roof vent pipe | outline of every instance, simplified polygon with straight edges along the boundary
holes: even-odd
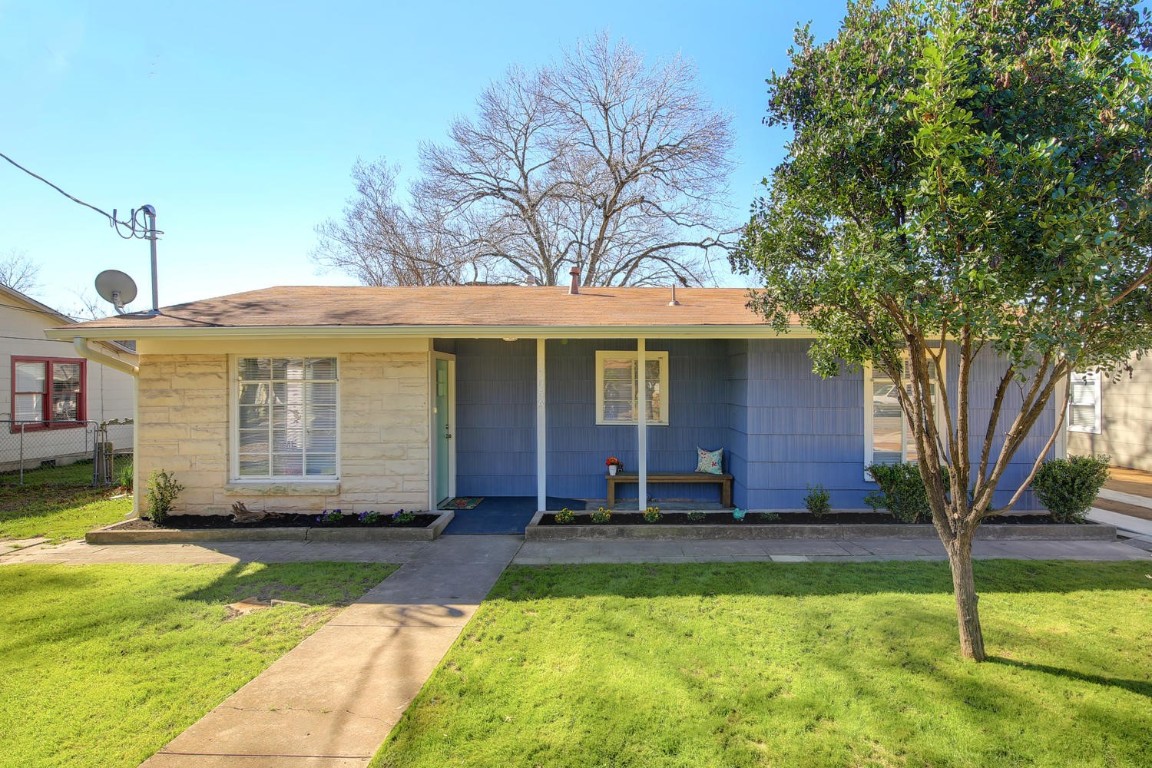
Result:
[[[569,291],[569,295],[579,295],[579,290],[580,277],[581,271],[577,266],[570,269],[571,281]]]
[[[668,306],[679,306],[680,304],[676,298],[676,288],[675,284],[672,284],[671,287],[672,294],[670,302],[669,301]]]

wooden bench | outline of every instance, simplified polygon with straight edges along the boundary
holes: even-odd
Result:
[[[695,472],[685,473],[648,473],[647,478],[648,484],[671,483],[683,484],[687,483],[716,484],[721,486],[721,503],[724,508],[731,508],[732,486],[733,476],[729,474],[718,474]],[[619,473],[615,475],[606,475],[607,485],[607,504],[609,508],[614,507],[616,498],[616,485],[621,484],[639,484],[639,478],[638,474],[629,474]]]

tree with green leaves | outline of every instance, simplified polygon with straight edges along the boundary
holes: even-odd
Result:
[[[985,657],[972,565],[972,540],[981,521],[1014,506],[1056,440],[1066,407],[1056,396],[1072,370],[1118,368],[1134,353],[1152,348],[1152,147],[1151,23],[1132,0],[893,0],[880,8],[869,2],[851,3],[836,38],[818,45],[805,26],[798,29],[788,71],[770,77],[769,124],[792,129],[786,159],[773,171],[733,260],[734,267],[763,281],[753,306],[782,331],[796,318],[819,334],[810,351],[817,373],[836,376],[843,364],[870,367],[907,386],[893,388],[914,443],[933,518],[951,565],[962,655],[979,661]],[[1059,415],[1042,451],[1024,458],[1032,471],[998,510],[993,497],[1034,425],[1051,408]],[[987,418],[976,424],[973,387],[977,356],[993,353],[998,367]],[[955,372],[946,376],[945,349]]]

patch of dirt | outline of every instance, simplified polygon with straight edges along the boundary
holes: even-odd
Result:
[[[346,515],[334,522],[319,523],[315,514],[293,514],[251,523],[235,523],[229,515],[172,515],[167,517],[161,526],[150,520],[138,518],[127,521],[119,526],[117,530],[242,529],[318,527],[323,528],[422,528],[431,525],[440,516],[426,513],[415,515],[412,521],[405,523],[393,522],[391,516],[383,516],[374,524],[361,523],[355,515]]]
[[[731,514],[709,513],[701,520],[691,520],[686,513],[670,512],[662,514],[660,521],[653,523],[647,522],[639,512],[614,512],[608,525],[768,525],[795,524],[809,525],[866,524],[892,524],[901,522],[888,514],[867,512],[847,513],[831,513],[818,518],[810,513],[779,513],[775,519],[767,518],[761,513],[748,512],[743,521],[736,520]],[[1015,514],[990,518],[984,521],[983,525],[1023,525],[1050,524],[1054,522],[1049,514]],[[545,514],[540,521],[540,525],[557,525],[554,514]],[[577,515],[576,522],[567,525],[594,525],[586,515]],[[930,527],[931,523],[918,523]]]

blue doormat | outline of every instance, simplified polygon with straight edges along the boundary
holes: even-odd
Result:
[[[454,511],[454,520],[443,530],[443,535],[466,535],[488,534],[512,535],[523,534],[526,527],[537,510],[537,497],[486,496],[474,509],[459,509]],[[547,497],[547,509],[558,510],[565,507],[575,510],[582,510],[586,508],[585,500],[552,497]]]

